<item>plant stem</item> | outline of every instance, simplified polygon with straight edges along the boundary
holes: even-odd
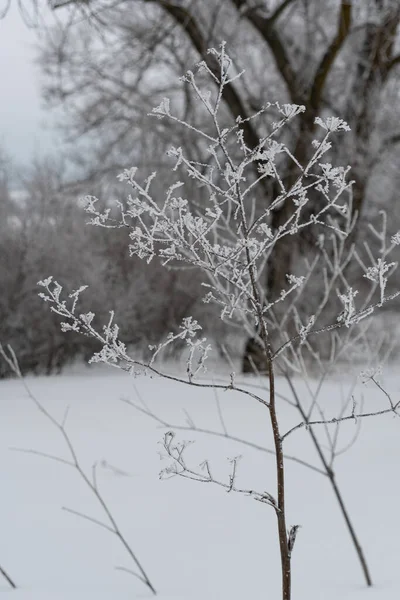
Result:
[[[13,589],[16,589],[17,587],[13,580],[11,578],[4,569],[0,566],[0,573],[6,580]]]
[[[373,585],[371,577],[367,563],[361,546],[356,535],[353,525],[351,521],[343,500],[341,493],[337,485],[335,478],[335,474],[331,469],[328,473],[329,479],[338,502],[347,526],[350,535],[358,557],[360,562],[361,566],[366,582],[367,586],[371,587]]]
[[[285,494],[284,461],[282,442],[276,408],[275,379],[273,364],[273,353],[263,312],[263,304],[257,284],[256,269],[251,257],[247,243],[249,235],[243,199],[239,184],[236,186],[239,202],[241,223],[245,242],[247,266],[250,279],[253,297],[253,308],[260,327],[269,382],[269,412],[274,441],[276,460],[277,498],[277,506],[275,512],[277,517],[281,564],[282,586],[282,600],[291,600],[291,553],[288,542],[285,509]],[[229,162],[234,170],[233,162]]]
[[[270,415],[276,454],[276,467],[278,499],[278,509],[276,512],[278,523],[278,527],[281,559],[282,581],[282,600],[290,600],[291,596],[291,560],[287,536],[287,532],[285,508],[285,491],[284,468],[284,461],[282,444],[276,410],[275,385],[275,380],[272,359],[272,355],[271,348],[268,342],[266,329],[263,323],[262,332],[267,355],[267,364],[270,392],[269,398],[270,406]]]
[[[344,519],[355,549],[363,572],[366,583],[368,587],[372,586],[372,580],[366,560],[360,543],[357,536],[353,525],[346,507],[340,490],[337,484],[334,471],[328,463],[323,452],[319,442],[314,432],[312,426],[308,430],[319,457],[330,482]],[[296,402],[296,405],[304,421],[307,423],[309,419],[301,404],[300,399],[290,377],[286,377]]]

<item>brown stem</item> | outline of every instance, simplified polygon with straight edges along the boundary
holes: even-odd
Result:
[[[267,362],[268,376],[270,388],[270,415],[276,454],[276,465],[278,500],[278,511],[276,511],[278,523],[282,576],[282,596],[283,600],[290,600],[291,594],[291,564],[290,553],[288,545],[285,508],[285,491],[284,468],[284,461],[281,436],[280,437],[279,425],[276,410],[275,385],[275,378],[273,369],[272,354],[271,348],[268,342],[265,325],[263,322],[262,329],[262,334],[267,353]]]
[[[275,512],[277,517],[281,562],[282,586],[282,600],[291,600],[291,553],[289,547],[287,533],[285,507],[285,494],[284,461],[282,442],[276,409],[275,378],[273,363],[273,353],[266,324],[263,313],[263,304],[257,283],[256,270],[250,254],[247,242],[249,234],[244,207],[243,198],[239,183],[236,188],[240,209],[240,217],[243,234],[246,244],[246,258],[253,297],[253,306],[255,314],[260,325],[260,333],[263,344],[269,383],[269,411],[274,441],[276,461],[277,495],[277,506]],[[234,166],[222,144],[220,145],[233,170]]]
[[[284,459],[282,441],[276,409],[275,378],[273,363],[273,354],[265,321],[263,317],[261,300],[255,277],[254,267],[248,255],[249,271],[258,319],[261,326],[261,337],[263,342],[269,383],[269,411],[274,441],[276,462],[277,492],[277,508],[276,512],[278,527],[281,562],[282,586],[282,600],[290,600],[291,596],[291,553],[289,547],[287,533],[285,505],[285,496]],[[242,220],[245,236],[247,233],[245,219]]]

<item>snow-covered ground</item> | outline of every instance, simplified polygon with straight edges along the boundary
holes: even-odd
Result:
[[[121,401],[122,397],[137,401],[135,386],[157,415],[174,422],[185,423],[184,407],[199,427],[222,428],[214,393],[148,377],[136,379],[106,369],[46,378],[27,378],[27,383],[37,398],[60,421],[68,404],[70,408],[66,426],[77,453],[88,474],[94,461],[99,461],[98,485],[115,519],[138,556],[162,600],[206,600],[280,599],[280,579],[275,517],[271,508],[250,498],[227,492],[217,486],[176,478],[161,482],[157,476],[164,465],[158,453],[163,430],[152,420]],[[150,598],[152,594],[133,576],[114,567],[135,568],[114,534],[61,509],[65,506],[104,521],[102,510],[75,470],[49,459],[12,449],[23,448],[70,458],[59,431],[40,413],[18,380],[0,381],[0,562],[20,588],[13,592],[0,577],[0,596],[19,600],[114,599]],[[337,477],[366,554],[376,586],[368,591],[363,584],[361,570],[327,479],[315,472],[293,463],[287,463],[288,524],[301,524],[293,555],[293,600],[397,600],[400,596],[400,536],[399,513],[400,489],[400,420],[389,416],[365,421],[356,444],[336,460]],[[188,450],[187,459],[194,468],[204,459],[209,459],[215,475],[228,480],[230,469],[228,459],[241,453],[237,482],[244,487],[275,493],[272,457],[221,439],[188,432],[176,432],[179,439],[197,440]],[[271,446],[268,416],[262,406],[231,391],[218,395],[229,432]],[[319,465],[307,432],[301,429],[288,438],[287,451]],[[330,381],[324,388],[325,409],[335,412],[341,397],[340,383]],[[377,388],[364,389],[367,405],[384,406],[386,400]],[[280,416],[286,427],[298,421],[287,403],[280,403]],[[385,383],[395,398],[400,392],[400,378],[392,377]],[[352,437],[355,424],[343,425],[343,445]]]

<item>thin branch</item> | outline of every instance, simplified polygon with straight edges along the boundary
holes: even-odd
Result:
[[[279,5],[273,13],[268,17],[268,21],[271,26],[277,21],[286,9],[287,8],[288,8],[290,4],[294,4],[298,0],[284,0],[281,5]]]
[[[246,11],[246,0],[232,0],[239,12],[244,11],[244,15],[247,19],[254,27],[269,47],[279,72],[286,84],[291,98],[293,102],[299,102],[299,89],[296,83],[297,80],[296,73],[287,53],[285,44],[274,25],[280,13],[275,16],[273,14],[269,17],[264,16],[256,10]],[[282,3],[289,5],[290,1]],[[276,10],[280,12],[280,7]]]
[[[327,49],[320,63],[317,68],[315,77],[310,92],[310,103],[313,110],[316,111],[319,109],[324,89],[325,83],[330,72],[331,68],[349,33],[351,25],[352,15],[352,4],[346,0],[342,0],[339,15],[336,35],[329,47]]]
[[[354,326],[357,318],[362,319],[364,315],[368,316],[372,314],[375,308],[379,307],[380,308],[400,295],[400,291],[389,296],[378,302],[371,304],[367,307],[364,305],[362,309],[355,313],[352,317],[353,322],[349,324]],[[328,325],[308,331],[307,337],[321,333],[325,333],[348,326],[344,320],[342,321],[337,321]],[[273,360],[277,358],[285,349],[293,345],[294,342],[303,340],[301,334],[297,334],[285,342],[272,356]]]
[[[187,381],[175,376],[165,373],[154,367],[151,367],[146,364],[132,359],[132,362],[138,366],[148,369],[155,374],[163,378],[179,383],[207,389],[208,388],[219,389],[223,391],[227,391],[231,390],[248,396],[267,407],[269,406],[269,403],[261,397],[243,388],[237,386],[231,381],[230,385],[212,384],[214,383],[204,384],[193,381]],[[125,370],[129,372],[130,368],[126,368]],[[124,369],[123,366],[120,368]]]
[[[382,146],[384,150],[387,146],[392,146],[397,144],[400,143],[400,133],[398,133],[388,137],[383,141]]]
[[[17,587],[15,583],[8,574],[2,567],[0,564],[0,573],[8,583],[13,589],[17,589]]]
[[[116,570],[128,573],[134,576],[140,580],[140,581],[144,582],[143,578],[141,576],[130,569],[122,566],[116,566],[115,568]]]
[[[391,398],[389,394],[388,393],[375,378],[374,376],[371,376],[371,380],[386,397],[388,399],[390,406],[392,410],[395,410],[395,407]]]
[[[275,451],[250,441],[228,433],[216,431],[211,429],[197,427],[195,424],[186,426],[185,425],[173,424],[166,421],[152,412],[150,409],[141,407],[130,400],[122,398],[121,401],[127,404],[159,423],[163,427],[172,430],[188,431],[223,438],[243,445],[248,447],[271,455],[275,455]],[[310,463],[292,455],[285,454],[284,458],[300,465],[308,468],[322,475],[326,476],[326,472]]]
[[[327,419],[329,420],[304,421],[298,424],[287,431],[282,437],[282,441],[295,431],[302,428],[306,428],[314,426],[319,425],[335,424],[351,420],[357,422],[358,419],[370,417],[374,417],[387,414],[395,414],[396,416],[400,416],[400,414],[397,412],[400,406],[400,400],[390,408],[377,411],[360,413],[353,413],[349,415],[337,418]]]
[[[40,451],[32,449],[21,448],[15,447],[10,447],[9,450],[23,453],[30,454],[38,456],[64,464],[71,467],[75,468],[75,463],[54,455]]]
[[[236,457],[230,460],[232,464],[232,468],[228,483],[214,478],[211,472],[210,466],[207,460],[200,464],[200,468],[206,473],[189,468],[186,463],[183,456],[188,444],[187,442],[173,444],[175,435],[172,431],[167,431],[163,437],[162,445],[167,454],[173,461],[171,465],[160,472],[160,479],[168,479],[177,476],[203,483],[211,483],[223,488],[228,492],[233,492],[249,496],[274,508],[275,512],[279,514],[280,510],[274,497],[267,492],[257,492],[253,490],[239,488],[235,486],[235,481],[237,473],[237,463],[240,457]]]
[[[216,390],[214,390],[214,392],[218,413],[219,418],[223,431],[224,434],[227,438],[228,434],[228,433],[221,407],[220,403],[220,399],[218,394]]]
[[[115,530],[113,528],[106,524],[90,516],[73,509],[71,509],[67,507],[62,507],[62,510],[71,514],[73,514],[80,517],[81,518],[91,522],[105,529],[114,534],[115,534]]]

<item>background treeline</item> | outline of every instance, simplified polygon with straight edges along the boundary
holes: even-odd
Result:
[[[56,321],[36,297],[36,281],[52,273],[69,290],[88,283],[87,304],[104,321],[110,306],[114,307],[126,341],[142,351],[178,326],[182,317],[193,314],[221,344],[228,335],[215,307],[202,304],[203,288],[195,271],[165,271],[154,260],[149,268],[128,254],[129,235],[122,229],[109,231],[85,226],[86,218],[78,204],[79,195],[95,194],[107,205],[115,196],[122,200],[130,191],[116,185],[115,177],[124,167],[138,166],[145,179],[154,169],[158,172],[156,193],[162,198],[171,180],[171,161],[165,153],[170,144],[183,147],[187,156],[200,162],[206,162],[206,143],[188,129],[146,116],[165,96],[170,97],[175,113],[205,131],[212,127],[205,111],[196,104],[189,86],[179,76],[202,59],[212,71],[216,67],[207,49],[225,40],[237,72],[245,69],[244,77],[226,87],[221,118],[228,126],[240,114],[244,119],[271,101],[267,114],[243,125],[244,142],[253,147],[278,117],[273,102],[305,104],[307,111],[276,141],[285,143],[301,164],[307,164],[316,134],[314,117],[332,115],[347,120],[352,133],[337,136],[327,156],[333,165],[352,166],[354,230],[348,245],[355,244],[368,262],[364,242],[370,224],[379,228],[380,210],[388,211],[388,237],[400,229],[399,187],[400,159],[400,6],[398,0],[271,0],[265,3],[248,0],[160,1],[133,0],[123,3],[95,0],[90,3],[59,2],[53,27],[40,28],[39,61],[42,68],[44,98],[49,106],[57,109],[64,139],[68,140],[68,182],[61,161],[33,166],[30,172],[11,184],[18,194],[11,193],[10,169],[3,164],[0,205],[0,339],[14,345],[24,369],[50,372],[78,356],[89,356],[93,349],[89,340],[85,343],[61,332]],[[316,239],[305,236],[295,243],[291,237],[277,245],[266,266],[265,285],[269,297],[276,298],[285,287],[287,273],[300,273],[302,262],[314,254]],[[268,204],[278,195],[277,182],[271,177],[253,191]],[[271,215],[272,230],[282,225],[292,207],[282,204]],[[280,175],[287,186],[295,176],[285,155],[278,157]],[[188,180],[183,194],[192,202],[201,202],[203,190]],[[320,296],[321,273],[316,275],[315,300]],[[362,289],[363,281],[354,271],[351,281]],[[244,343],[249,333],[237,332]]]
[[[47,163],[35,165],[29,174],[19,184],[17,193],[12,191],[8,176],[11,167],[8,161],[1,181],[0,204],[0,339],[11,345],[17,354],[23,372],[48,373],[58,372],[64,365],[80,359],[88,360],[97,347],[91,338],[61,332],[59,320],[39,298],[37,282],[51,274],[70,292],[85,284],[90,287],[81,297],[81,311],[95,311],[99,323],[103,324],[108,320],[110,307],[116,311],[116,322],[120,325],[123,339],[133,350],[142,355],[148,352],[148,344],[156,344],[170,332],[176,330],[184,317],[190,314],[201,320],[205,327],[217,339],[223,328],[213,307],[201,302],[204,292],[198,274],[192,270],[168,271],[155,260],[149,266],[136,257],[130,257],[128,231],[124,229],[107,230],[87,225],[88,217],[83,211],[77,190],[65,191],[61,177],[62,166]],[[9,375],[4,360],[0,366],[0,376]]]

